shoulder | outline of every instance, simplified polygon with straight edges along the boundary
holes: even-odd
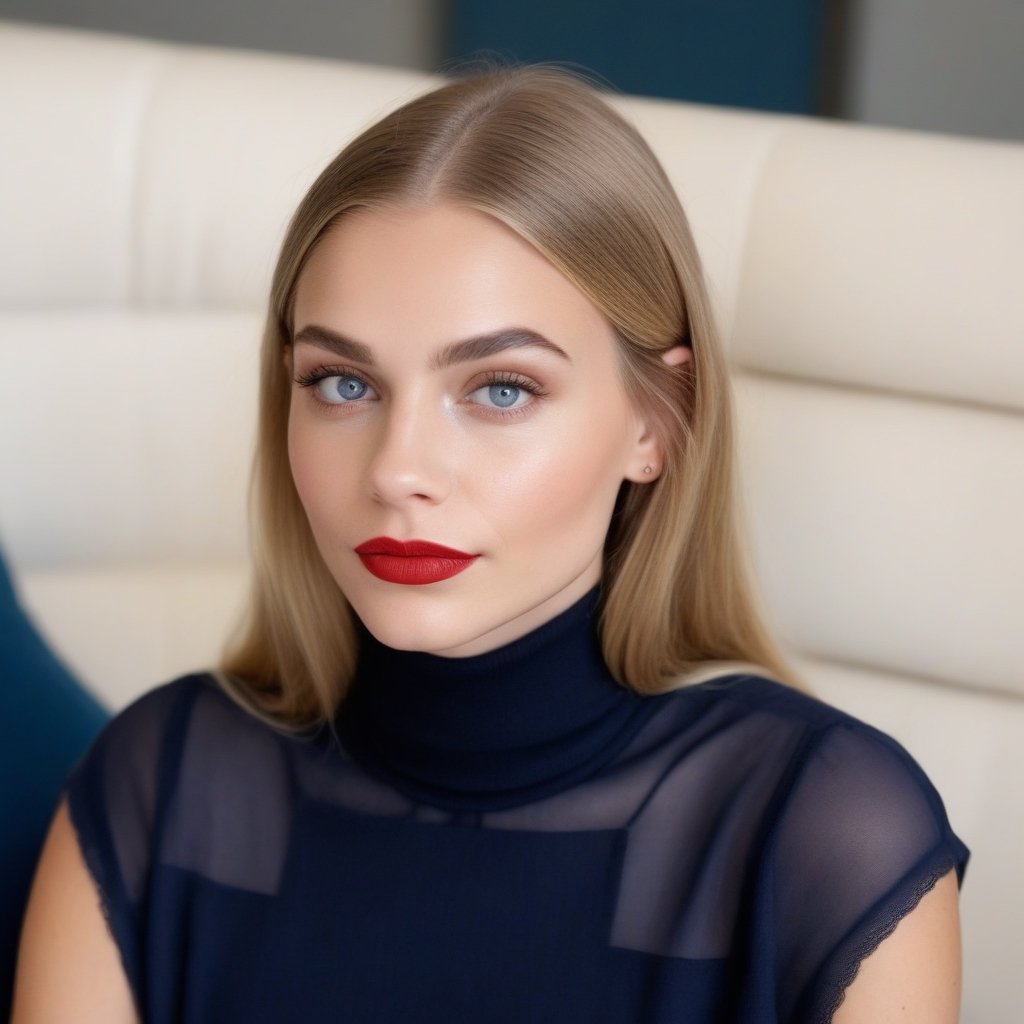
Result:
[[[731,761],[754,759],[761,775],[775,775],[780,786],[800,772],[833,732],[845,732],[862,737],[868,746],[878,743],[895,745],[895,741],[851,715],[806,692],[759,674],[735,672],[684,685],[655,699],[662,703],[652,717],[651,738],[688,752],[698,742],[709,757],[714,752]]]
[[[757,818],[760,850],[778,865],[803,861],[813,852],[819,866],[829,863],[839,875],[862,864],[869,875],[884,860],[891,869],[931,855],[948,867],[958,864],[962,875],[968,852],[951,830],[940,794],[910,752],[891,735],[807,693],[757,674],[730,674],[670,693],[655,720],[658,733],[654,742],[677,753],[657,786],[686,793],[699,771],[707,801],[720,800],[724,815],[743,805],[748,816]]]
[[[825,772],[837,769],[846,759],[869,760],[880,764],[899,765],[919,781],[926,778],[914,759],[898,740],[871,724],[807,692],[765,676],[747,673],[724,675],[675,692],[683,702],[689,693],[698,694],[707,714],[714,717],[730,728],[766,738],[785,736],[793,740],[792,754],[806,767]]]
[[[112,716],[98,735],[97,742],[107,741],[113,736],[120,742],[129,741],[136,736],[140,741],[151,740],[166,730],[176,716],[186,714],[199,695],[206,690],[217,686],[212,676],[206,673],[196,673],[180,677],[147,690],[132,700]]]
[[[704,684],[730,707],[738,721],[756,721],[767,736],[776,732],[800,738],[792,747],[793,765],[788,801],[792,806],[819,800],[819,811],[856,817],[869,809],[877,816],[883,816],[896,823],[898,811],[944,822],[946,813],[936,788],[910,752],[896,738],[877,727],[810,694],[774,680],[756,675],[736,675]]]
[[[265,776],[283,737],[229,698],[213,675],[205,672],[183,676],[144,692],[110,719],[69,773],[65,783],[75,821],[85,818],[84,807],[118,821],[132,821],[149,829],[184,786],[195,798],[204,792],[226,794],[229,779],[240,788],[248,772],[257,780]]]
[[[272,728],[247,711],[228,695],[212,672],[198,672],[179,677],[142,693],[112,717],[97,736],[97,745],[129,746],[153,754],[157,747],[185,736],[190,731],[214,720],[218,729],[223,730],[225,739],[249,733],[275,734]]]
[[[114,715],[104,726],[67,775],[64,786],[72,819],[86,848],[123,849],[129,832],[134,846],[141,849],[147,841],[166,796],[169,778],[176,773],[184,734],[196,702],[215,685],[211,677],[201,673],[177,679],[146,691]]]
[[[821,731],[840,723],[864,725],[858,719],[808,692],[766,676],[753,673],[732,673],[703,681],[677,692],[684,692],[688,689],[704,691],[716,701],[730,704],[738,711],[754,716],[767,716],[811,732]]]
[[[877,727],[814,696],[768,678],[756,676],[739,676],[721,681],[721,697],[746,710],[746,714],[774,724],[777,729],[801,733],[803,737],[792,782],[791,801],[807,800],[814,792],[827,801],[832,812],[855,810],[865,798],[871,797],[871,806],[883,814],[901,804],[905,812],[917,805],[944,819],[944,807],[931,781],[909,751],[896,738]]]
[[[956,881],[962,880],[970,852],[953,831],[938,791],[913,757],[893,736],[808,694],[755,675],[736,675],[698,685],[709,697],[706,714],[714,728],[705,728],[713,743],[725,736],[722,755],[706,775],[708,789],[727,785],[727,798],[721,801],[731,823],[747,794],[754,794],[748,807],[760,819],[744,861],[751,875],[748,926],[775,951],[780,1003],[794,1019],[828,1020],[862,961],[900,924],[940,880],[954,871]]]
[[[197,696],[207,684],[203,675],[191,675],[169,682],[144,692],[110,718],[69,773],[66,783],[73,796],[78,792],[91,792],[95,799],[132,800],[150,809],[155,798],[157,771],[171,736],[180,730]]]
[[[276,728],[240,704],[211,672],[200,672],[180,677],[147,691],[126,706],[108,722],[93,745],[109,759],[116,759],[118,770],[148,766],[148,774],[195,780],[197,787],[205,780],[208,788],[226,779],[257,781],[266,776],[267,765],[280,761],[294,736]]]
[[[70,776],[66,785],[72,817],[86,851],[94,850],[94,872],[110,893],[125,889],[131,903],[136,903],[154,862],[202,875],[217,882],[257,891],[272,891],[280,869],[294,795],[292,757],[297,745],[233,701],[212,674],[202,673],[179,678],[144,693],[114,717]]]

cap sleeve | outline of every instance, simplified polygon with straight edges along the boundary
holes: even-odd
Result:
[[[782,1018],[803,1024],[822,1024],[829,1021],[862,962],[940,878],[954,868],[960,884],[970,853],[950,827],[942,801],[922,769],[898,743],[871,727],[852,721],[838,724],[825,731],[799,774],[776,830],[773,861],[779,988]]]
[[[126,974],[139,1005],[144,1005],[141,996],[141,931],[147,878],[156,841],[159,815],[168,781],[166,767],[176,718],[183,714],[188,680],[180,680],[148,692],[109,721],[66,778],[63,789],[85,863],[98,888],[103,913],[121,955]]]

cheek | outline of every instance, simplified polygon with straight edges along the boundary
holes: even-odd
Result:
[[[316,520],[320,510],[336,504],[339,494],[344,492],[343,468],[336,456],[335,449],[325,431],[312,429],[294,416],[289,419],[288,434],[288,455],[292,478],[301,502],[312,523]]]
[[[288,458],[291,475],[301,501],[308,511],[308,487],[311,477],[309,472],[310,460],[309,444],[301,429],[296,425],[294,415],[290,415],[288,424],[287,441]]]
[[[623,439],[626,428],[623,424],[621,432],[615,428],[550,431],[534,445],[508,461],[508,471],[487,474],[493,484],[491,504],[508,524],[507,536],[518,534],[555,545],[581,543],[590,546],[603,542],[623,476]]]

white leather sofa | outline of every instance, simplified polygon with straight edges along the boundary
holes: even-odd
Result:
[[[735,369],[754,550],[770,612],[817,693],[891,732],[918,758],[943,793],[954,826],[973,851],[963,897],[966,1024],[1019,1021],[1024,908],[1024,681],[1024,300],[1024,146],[861,127],[650,100],[621,99],[621,108],[645,131],[679,189],[702,249]],[[322,165],[358,129],[431,83],[421,74],[353,64],[171,45],[0,22],[0,533],[26,601],[61,654],[113,709],[176,673],[211,662],[241,603],[246,574],[245,492],[253,424],[257,343],[272,260],[290,210]]]

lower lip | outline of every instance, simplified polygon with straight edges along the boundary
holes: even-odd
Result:
[[[439,556],[405,556],[367,553],[358,555],[366,569],[376,577],[387,582],[406,585],[424,585],[438,582],[451,578],[471,566],[478,556],[467,558],[455,558]]]

